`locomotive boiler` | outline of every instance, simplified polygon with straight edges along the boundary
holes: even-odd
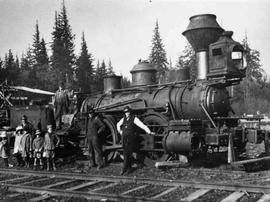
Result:
[[[134,113],[142,119],[156,134],[155,136],[142,135],[142,149],[148,152],[149,156],[154,159],[163,159],[176,154],[192,155],[206,151],[210,147],[228,146],[229,142],[235,145],[242,149],[251,136],[255,137],[254,143],[269,137],[266,133],[260,130],[250,132],[245,129],[239,129],[238,124],[240,118],[232,117],[233,111],[231,106],[228,88],[239,83],[245,75],[245,51],[241,44],[232,39],[233,32],[223,30],[216,21],[216,16],[211,14],[191,16],[188,27],[183,33],[196,52],[196,69],[197,75],[195,80],[191,80],[184,75],[179,81],[157,84],[156,79],[156,70],[154,65],[142,60],[131,69],[132,81],[131,87],[123,89],[121,87],[121,77],[115,75],[107,76],[104,80],[104,93],[90,96],[86,98],[82,104],[81,110],[77,117],[77,121],[82,125],[86,122],[87,106],[93,106],[98,113],[102,114],[103,119],[107,126],[107,131],[103,138],[105,142],[104,148],[109,160],[115,157],[121,147],[118,143],[120,139],[116,129],[116,124],[123,115],[123,108],[128,105],[133,109]],[[232,142],[229,141],[230,134],[233,137]],[[80,132],[85,134],[85,129]],[[228,130],[222,130],[224,126]]]

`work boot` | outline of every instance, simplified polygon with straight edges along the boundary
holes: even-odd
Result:
[[[43,165],[40,165],[40,170],[43,170]]]
[[[37,170],[37,166],[35,164],[34,166],[34,170]]]
[[[47,171],[50,171],[50,167],[51,166],[47,165]]]

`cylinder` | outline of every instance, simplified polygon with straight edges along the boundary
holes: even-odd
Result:
[[[110,75],[105,77],[104,78],[104,93],[108,93],[113,90],[116,89],[121,89],[121,81],[122,77],[120,76],[114,75]]]
[[[163,140],[163,146],[166,152],[171,152],[179,154],[187,154],[198,149],[199,144],[194,144],[194,143],[199,141],[194,141],[195,136],[190,131],[184,132],[174,131],[170,131],[169,134],[167,134]]]
[[[197,71],[197,78],[198,80],[202,79],[206,79],[207,74],[208,70],[208,55],[206,51],[201,51],[196,53]]]

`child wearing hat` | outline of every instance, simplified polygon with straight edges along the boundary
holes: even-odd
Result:
[[[52,164],[53,170],[56,170],[55,161],[55,150],[58,146],[60,142],[60,138],[54,133],[53,134],[52,125],[48,125],[47,128],[47,133],[45,134],[44,143],[44,150],[43,157],[47,158],[47,169],[49,172],[50,168],[50,163]]]
[[[10,154],[9,147],[7,139],[6,131],[2,131],[0,135],[1,140],[0,145],[0,157],[3,158],[5,166],[5,167],[9,167],[8,160],[8,158]]]
[[[36,171],[37,167],[37,161],[39,160],[40,169],[42,170],[43,168],[42,153],[43,153],[44,145],[44,139],[41,135],[41,131],[40,130],[36,130],[35,134],[36,136],[34,140],[33,141],[34,160],[34,168]]]
[[[17,161],[17,166],[23,166],[22,153],[21,141],[23,134],[23,128],[22,126],[18,126],[16,129],[15,137],[14,146],[13,155],[16,157]]]

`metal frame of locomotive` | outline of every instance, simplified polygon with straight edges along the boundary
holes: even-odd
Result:
[[[183,68],[181,80],[175,82],[162,84],[156,84],[156,71],[153,65],[145,61],[141,61],[131,70],[132,78],[132,87],[121,90],[121,77],[113,75],[104,78],[104,93],[87,97],[82,104],[81,111],[75,118],[76,122],[81,126],[81,134],[85,135],[85,128],[87,112],[87,106],[94,106],[98,113],[102,114],[104,122],[108,125],[107,131],[104,135],[105,144],[104,149],[109,160],[113,159],[121,147],[119,143],[120,137],[116,129],[116,124],[123,115],[123,107],[128,105],[133,109],[134,113],[142,119],[156,134],[155,136],[141,135],[142,141],[142,150],[146,150],[150,158],[157,160],[166,159],[173,154],[182,154],[188,156],[207,151],[209,147],[226,147],[230,146],[235,152],[242,151],[248,141],[255,143],[265,140],[266,145],[264,154],[268,154],[268,146],[269,140],[267,132],[259,129],[250,129],[238,127],[240,117],[230,117],[229,114],[232,110],[230,102],[230,97],[227,88],[239,83],[245,75],[245,52],[241,44],[232,39],[233,32],[229,31],[224,31],[218,24],[216,20],[216,16],[211,14],[195,15],[190,18],[190,22],[186,30],[182,33],[189,41],[196,53],[196,59],[197,79],[194,81],[188,80],[188,73]],[[227,128],[223,130],[225,123]]]

